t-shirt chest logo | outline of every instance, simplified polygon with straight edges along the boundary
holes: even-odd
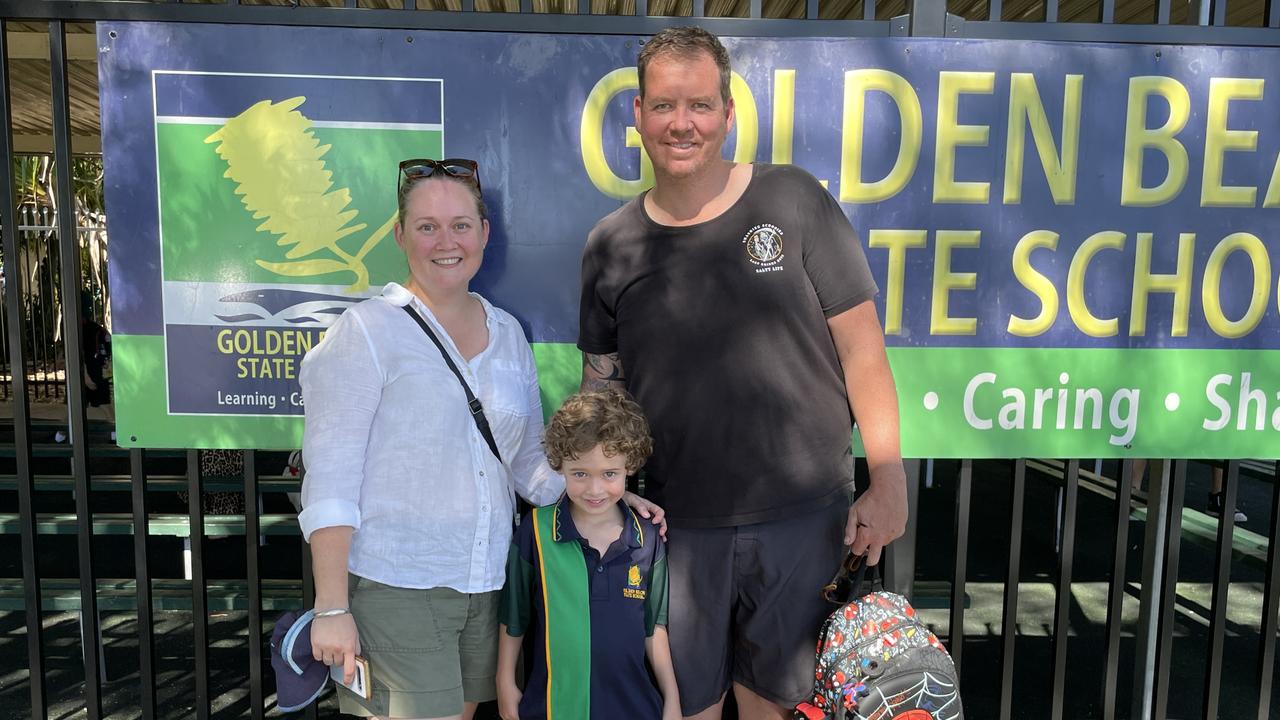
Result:
[[[628,587],[623,588],[623,595],[627,598],[641,600],[645,598],[645,590],[640,588],[641,582],[641,574],[638,565],[633,565],[629,568],[628,575]]]
[[[755,266],[755,272],[759,273],[779,271],[783,269],[782,261],[785,257],[783,251],[783,231],[775,225],[766,223],[751,228],[744,237],[743,242],[748,261]]]

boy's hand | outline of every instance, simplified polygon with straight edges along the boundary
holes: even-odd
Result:
[[[500,682],[498,684],[498,706],[500,717],[504,720],[518,720],[518,709],[522,694],[521,690],[512,682]]]
[[[667,525],[665,519],[665,511],[657,505],[629,491],[623,494],[623,501],[643,518],[650,519],[659,526],[659,534],[662,538],[666,538]]]

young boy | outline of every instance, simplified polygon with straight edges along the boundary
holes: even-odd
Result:
[[[565,475],[566,492],[556,504],[535,509],[523,519],[512,541],[501,599],[497,688],[500,714],[504,720],[575,720],[625,718],[633,720],[675,720],[681,715],[666,631],[667,581],[665,549],[656,525],[640,518],[621,501],[627,475],[638,471],[653,449],[647,423],[636,403],[613,390],[573,395],[551,418],[544,440],[550,466]],[[517,686],[516,667],[524,634],[531,629],[536,650],[526,659],[533,673],[523,695]],[[657,687],[644,666],[648,657]]]

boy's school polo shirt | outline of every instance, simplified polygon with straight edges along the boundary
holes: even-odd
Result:
[[[646,667],[645,641],[656,627],[667,623],[667,572],[665,546],[656,526],[619,501],[624,521],[623,533],[600,555],[578,532],[570,512],[571,501],[564,495],[556,504],[537,508],[524,517],[509,550],[506,583],[502,592],[500,618],[512,637],[532,632],[532,654],[525,659],[532,672],[518,709],[522,719],[575,720],[618,718],[659,720],[664,702]]]

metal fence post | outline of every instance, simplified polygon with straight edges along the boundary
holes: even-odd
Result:
[[[88,439],[83,379],[84,363],[79,295],[80,291],[80,257],[72,182],[70,107],[65,25],[61,19],[49,22],[49,38],[54,136],[54,158],[58,206],[57,221],[60,252],[61,296],[65,378],[68,402],[69,426],[78,528],[78,546],[81,598],[80,603],[85,682],[85,704],[90,720],[102,717],[99,626],[93,556],[92,490],[88,470]]]
[[[33,717],[47,716],[47,698],[41,617],[41,589],[38,574],[31,444],[29,394],[27,383],[27,349],[24,336],[22,293],[26,278],[20,256],[18,222],[12,173],[0,171],[0,233],[3,237],[5,292],[4,302],[8,316],[7,335],[13,392],[14,443],[20,523],[21,553],[25,591],[24,595],[30,695]],[[12,115],[8,61],[7,22],[0,21],[0,155],[3,168],[13,168]]]
[[[910,599],[912,595],[916,563],[917,523],[917,511],[922,461],[917,459],[904,460],[908,515],[903,536],[885,549],[884,568],[885,581],[892,590]]]
[[[909,0],[908,9],[910,16],[910,37],[941,37],[945,36],[946,16],[946,0]]]
[[[1152,460],[1149,464],[1150,479],[1147,497],[1147,508],[1139,607],[1139,618],[1135,634],[1136,641],[1134,686],[1132,715],[1135,719],[1146,720],[1152,717],[1159,615],[1164,558],[1163,545],[1169,501],[1169,474],[1170,463],[1166,460]]]

